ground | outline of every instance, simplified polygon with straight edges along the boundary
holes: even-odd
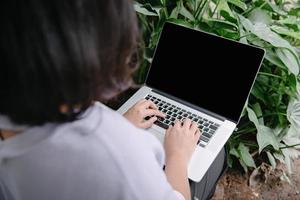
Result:
[[[238,171],[229,169],[224,175],[219,182],[214,196],[212,200],[237,200],[241,199],[246,200],[300,200],[300,159],[294,161],[293,173],[290,177],[290,183],[280,180],[280,178],[284,169],[284,166],[280,165],[274,170],[268,165],[264,165],[258,170],[250,175],[243,174]]]

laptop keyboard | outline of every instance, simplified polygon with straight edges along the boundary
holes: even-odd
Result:
[[[155,103],[159,110],[167,115],[166,116],[165,118],[158,117],[158,120],[156,120],[155,124],[165,129],[167,129],[170,125],[174,125],[175,120],[183,121],[186,117],[197,123],[199,128],[201,132],[200,140],[198,144],[202,147],[205,147],[209,142],[212,137],[220,125],[217,123],[211,121],[195,114],[185,110],[178,107],[151,95],[147,95],[145,98],[146,100],[150,100]]]

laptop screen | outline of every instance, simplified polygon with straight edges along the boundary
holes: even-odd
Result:
[[[238,122],[245,103],[254,81],[264,55],[264,50],[259,48],[223,38],[170,23],[165,23],[163,28],[147,78],[146,85],[163,92],[215,113],[233,121]]]

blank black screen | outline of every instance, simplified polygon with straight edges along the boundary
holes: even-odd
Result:
[[[244,105],[254,81],[264,55],[264,50],[259,48],[223,38],[206,33],[170,23],[165,23],[159,41],[146,82],[148,86],[169,94],[193,104],[213,112],[236,122],[238,121]]]

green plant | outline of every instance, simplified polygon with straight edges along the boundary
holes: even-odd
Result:
[[[143,36],[144,59],[136,75],[137,82],[142,82],[144,78],[152,59],[154,49],[157,43],[162,26],[165,21],[169,21],[196,29],[199,29],[232,39],[262,47],[266,50],[266,56],[248,101],[237,129],[227,143],[229,155],[228,163],[231,167],[237,160],[246,172],[250,168],[255,168],[263,162],[269,162],[275,169],[277,161],[287,164],[288,172],[291,172],[291,159],[298,157],[299,153],[296,148],[300,147],[300,89],[299,72],[300,62],[299,57],[300,47],[300,4],[292,0],[288,1],[280,0],[271,1],[265,0],[136,0],[135,6]]]

